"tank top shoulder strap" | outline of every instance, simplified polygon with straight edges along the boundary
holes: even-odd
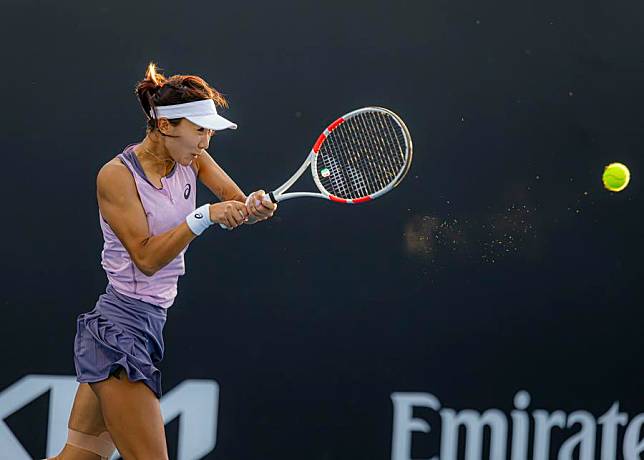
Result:
[[[131,144],[126,147],[123,152],[117,155],[119,159],[128,169],[132,175],[136,178],[136,164],[132,157],[133,153],[133,149],[136,144]]]

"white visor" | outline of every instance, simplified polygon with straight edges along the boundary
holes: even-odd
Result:
[[[172,105],[160,106],[156,107],[156,117],[152,108],[150,114],[152,118],[160,118],[174,119],[185,118],[201,127],[214,130],[233,129],[237,129],[237,125],[223,117],[218,115],[214,101],[211,99],[207,99],[187,103]]]

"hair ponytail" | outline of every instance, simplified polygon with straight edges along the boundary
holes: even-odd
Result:
[[[148,119],[148,124],[152,129],[156,124],[156,106],[158,102],[158,93],[165,83],[166,79],[164,75],[157,72],[156,63],[150,62],[145,73],[145,78],[138,83],[135,90],[136,93],[143,111]],[[150,114],[151,110],[155,115],[153,118]]]

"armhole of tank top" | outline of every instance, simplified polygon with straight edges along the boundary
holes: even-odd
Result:
[[[119,159],[124,165],[132,175],[134,179],[134,177],[135,171],[133,171],[133,167],[125,157],[123,153],[117,155],[117,156]]]

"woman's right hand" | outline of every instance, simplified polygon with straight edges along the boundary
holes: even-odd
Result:
[[[233,229],[242,224],[248,217],[248,210],[244,203],[232,200],[218,203],[211,204],[209,209],[210,213],[210,218],[213,223],[218,223],[224,225],[229,229]]]

